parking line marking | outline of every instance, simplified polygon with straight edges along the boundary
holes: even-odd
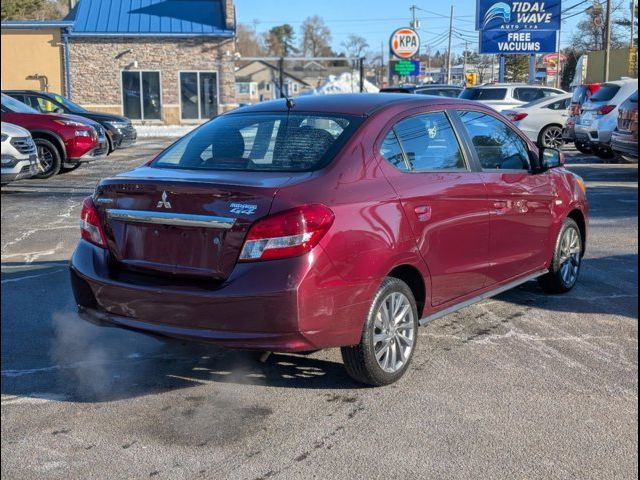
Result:
[[[63,271],[66,271],[66,269],[59,269],[54,271],[35,275],[31,275],[17,278],[7,279],[1,281],[1,284],[11,283],[18,282],[31,279],[45,276],[49,276]]]

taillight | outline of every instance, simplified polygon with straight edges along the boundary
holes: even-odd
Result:
[[[528,117],[528,115],[529,114],[521,112],[523,113],[518,113],[508,114],[508,118],[513,122],[521,121],[522,120]]]
[[[311,251],[322,239],[334,222],[334,214],[329,208],[323,205],[306,205],[269,216],[256,222],[250,229],[240,256],[240,260],[245,262],[278,259],[299,256]]]
[[[597,109],[597,114],[602,115],[606,115],[612,112],[616,107],[615,105],[606,105]]]
[[[80,222],[81,236],[84,239],[102,248],[106,248],[106,240],[97,210],[93,202],[92,197],[87,197],[83,202]]]

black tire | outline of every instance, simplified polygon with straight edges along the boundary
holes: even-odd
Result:
[[[74,171],[80,167],[82,165],[79,163],[74,165],[70,167],[61,167],[60,172],[58,173],[62,174],[67,173]]]
[[[575,146],[578,151],[583,154],[590,155],[588,154],[593,154],[593,149],[587,144],[579,142],[575,142]]]
[[[42,138],[35,138],[34,141],[36,145],[42,166],[46,169],[42,172],[35,176],[41,179],[47,179],[59,173],[61,169],[62,162],[60,152],[53,143],[46,139]]]
[[[582,263],[583,249],[583,241],[581,231],[574,219],[569,218],[565,220],[558,236],[551,265],[548,273],[538,279],[539,284],[546,293],[555,294],[560,294],[569,292],[574,288],[578,280]],[[580,251],[572,257],[566,258],[566,246],[565,242],[566,236],[572,233],[577,234],[577,247]],[[572,270],[571,277],[572,278],[568,279],[563,268],[568,263],[568,268]]]
[[[415,298],[410,288],[402,281],[396,278],[386,277],[375,296],[365,322],[360,343],[355,346],[341,348],[342,357],[347,372],[351,378],[361,383],[374,386],[380,386],[392,384],[401,378],[408,368],[417,344],[418,332],[418,313]],[[374,343],[374,335],[376,335],[376,318],[393,294],[399,294],[407,300],[410,307],[411,316],[405,316],[406,323],[401,323],[406,327],[396,329],[404,332],[408,335],[409,329],[408,325],[413,324],[412,337],[412,344],[405,360],[400,357],[401,367],[392,372],[385,371],[376,358],[376,351]],[[393,349],[393,359],[397,360],[396,351],[401,348],[400,341],[387,342],[387,346],[394,342]],[[386,350],[391,356],[391,346]],[[404,348],[408,348],[410,344],[406,343]]]
[[[538,139],[538,146],[542,148],[552,148],[561,149],[564,145],[563,134],[563,130],[561,126],[557,125],[547,125],[540,133]],[[548,144],[547,137],[552,135],[555,139],[555,144]]]
[[[600,158],[604,160],[614,160],[616,159],[616,155],[614,151],[609,148],[604,148],[600,147],[600,148],[595,149],[595,154]]]

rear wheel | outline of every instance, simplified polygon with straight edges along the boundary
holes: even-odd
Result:
[[[556,125],[551,125],[546,127],[541,131],[538,142],[540,146],[546,148],[550,148],[561,149],[564,144],[563,135],[563,131],[561,127]]]
[[[575,146],[578,151],[584,154],[592,154],[593,150],[588,144],[579,142],[575,142]]]
[[[53,143],[48,140],[41,138],[36,138],[34,141],[36,145],[38,154],[43,171],[36,176],[37,178],[44,179],[49,178],[59,173],[61,166],[61,158],[60,153]]]
[[[569,218],[564,223],[557,241],[553,259],[549,272],[538,280],[541,287],[548,293],[556,294],[569,292],[576,284],[579,276],[582,260],[582,238],[580,230],[577,224],[574,220]]]
[[[411,290],[405,283],[398,279],[388,277],[383,282],[375,296],[364,326],[360,343],[356,346],[341,348],[342,357],[348,374],[356,381],[375,386],[387,385],[393,383],[403,376],[409,365],[416,345],[418,330],[418,313],[415,299]]]

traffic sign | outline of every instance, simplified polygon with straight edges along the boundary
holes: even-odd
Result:
[[[394,31],[390,39],[390,43],[391,53],[395,56],[401,59],[410,59],[418,55],[420,50],[420,38],[417,32],[410,28],[402,28]]]

